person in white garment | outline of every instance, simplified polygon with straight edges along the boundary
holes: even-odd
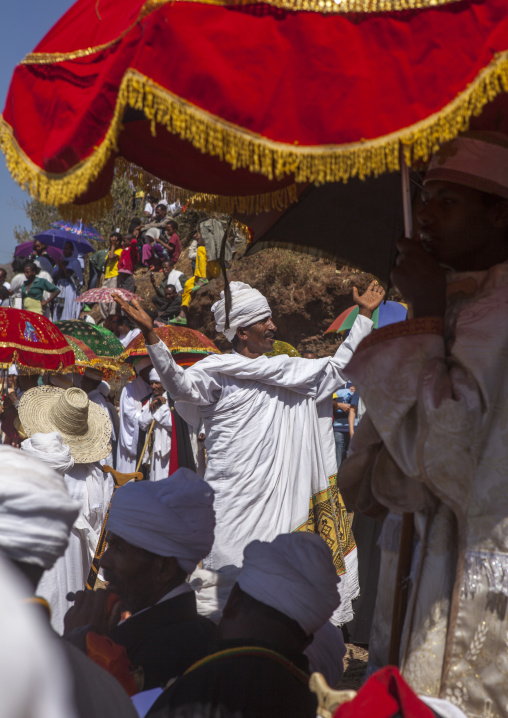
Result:
[[[77,319],[81,312],[81,303],[75,301],[83,284],[83,271],[78,256],[77,246],[71,241],[67,241],[64,246],[62,258],[53,270],[52,276],[52,280],[60,289],[60,294],[54,303],[53,316],[52,318],[54,322],[61,320]]]
[[[309,531],[321,534],[332,551],[337,572],[343,578],[340,583],[341,603],[334,617],[338,624],[352,619],[351,602],[358,594],[356,549],[336,480],[336,456],[332,425],[331,397],[337,385],[345,382],[343,370],[361,339],[370,333],[372,325],[371,315],[384,298],[384,290],[374,281],[361,297],[355,287],[353,297],[359,308],[359,314],[348,337],[333,357],[311,361],[285,355],[267,358],[264,354],[272,349],[276,327],[271,318],[271,309],[262,293],[241,282],[231,282],[232,305],[227,328],[224,296],[212,306],[217,329],[233,344],[234,353],[208,357],[186,370],[179,367],[152,328],[152,321],[136,301],[129,305],[119,298],[123,309],[143,331],[148,352],[165,388],[175,401],[177,412],[196,428],[203,419],[206,434],[207,466],[205,477],[215,490],[217,521],[214,544],[209,555],[203,562],[203,568],[218,570],[225,566],[241,566],[244,547],[254,539],[269,541],[279,534],[295,531]]]
[[[135,718],[136,714],[125,691],[115,679],[91,660],[77,647],[57,636],[50,626],[49,605],[36,593],[45,570],[49,572],[67,548],[73,524],[79,513],[79,503],[70,498],[63,476],[44,461],[17,449],[0,445],[0,636],[0,718],[72,718]],[[58,683],[68,696],[70,703],[61,714],[56,709],[56,700],[59,696]],[[6,602],[8,587],[16,587],[19,580],[21,593],[13,605]],[[5,566],[4,555],[11,565]],[[26,641],[32,632],[32,641]]]
[[[151,369],[149,376],[149,384],[152,390],[150,397],[145,401],[138,419],[140,429],[145,432],[149,432],[153,422],[153,427],[151,435],[152,439],[147,448],[143,457],[142,465],[149,465],[149,480],[154,481],[168,477],[171,446],[172,418],[171,410],[158,374],[155,369]]]
[[[136,469],[136,464],[138,447],[139,429],[138,419],[143,403],[150,394],[150,387],[147,383],[152,362],[148,357],[144,357],[135,362],[134,367],[137,375],[135,379],[124,387],[120,396],[120,421],[116,467],[119,472],[126,473],[133,473]]]
[[[93,367],[87,367],[81,379],[80,388],[87,393],[89,400],[104,408],[108,413],[111,423],[111,441],[112,451],[106,458],[101,461],[101,464],[106,464],[115,468],[116,449],[119,431],[119,416],[115,406],[107,400],[108,395],[110,391],[110,386],[107,382],[103,380],[103,372]]]
[[[42,460],[63,476],[70,496],[80,505],[79,515],[72,529],[68,548],[50,571],[46,571],[39,585],[39,594],[48,601],[52,612],[52,626],[60,635],[63,630],[63,618],[69,606],[66,595],[84,588],[113,489],[113,479],[108,475],[104,475],[99,462],[110,453],[111,422],[105,410],[89,400],[85,392],[75,387],[65,390],[48,386],[41,386],[27,391],[22,397],[19,407],[19,419],[28,438],[22,442],[22,451]]]

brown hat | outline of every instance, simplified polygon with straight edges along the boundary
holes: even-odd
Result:
[[[111,451],[110,439],[111,435],[111,420],[106,410],[93,402],[90,402],[86,393],[80,389],[74,387],[66,390],[48,386],[39,386],[25,392],[20,399],[19,408],[20,421],[28,437],[36,433],[46,433],[57,431],[62,437],[64,444],[67,444],[76,463],[90,463],[99,461],[109,455]]]

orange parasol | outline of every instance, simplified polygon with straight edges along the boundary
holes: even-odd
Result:
[[[200,332],[186,327],[166,326],[154,328],[155,332],[170,350],[177,363],[181,366],[190,366],[207,356],[211,354],[220,354],[220,351],[213,342]],[[143,336],[140,334],[131,341],[120,358],[122,361],[132,362],[136,358],[148,355]]]

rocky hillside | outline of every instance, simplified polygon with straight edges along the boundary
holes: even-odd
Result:
[[[335,264],[326,260],[313,261],[310,256],[286,250],[273,249],[259,252],[251,257],[244,257],[234,262],[228,274],[231,281],[243,281],[260,290],[267,298],[272,308],[274,321],[278,328],[277,338],[290,343],[301,351],[312,350],[319,356],[330,355],[339,344],[335,336],[328,336],[323,339],[322,335],[337,315],[352,304],[351,294],[354,284],[362,291],[372,279],[370,275],[346,268],[337,271]],[[210,310],[213,303],[217,300],[224,285],[222,278],[218,278],[196,293],[189,311],[189,326],[202,332],[214,340],[221,350],[226,351],[231,347],[223,336],[217,335]],[[136,281],[138,294],[145,299],[147,306],[151,306],[149,299],[153,293],[148,274],[138,274]],[[190,263],[184,252],[176,267],[190,276]]]

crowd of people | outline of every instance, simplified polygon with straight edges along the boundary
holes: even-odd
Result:
[[[311,672],[321,672],[332,688],[340,683],[347,635],[369,646],[369,675],[349,709],[339,705],[335,716],[503,717],[506,705],[508,529],[505,382],[508,234],[508,137],[463,135],[434,155],[414,211],[417,241],[400,240],[392,281],[411,305],[411,319],[373,331],[372,315],[386,295],[376,280],[362,293],[352,290],[359,315],[333,357],[270,355],[277,330],[270,305],[260,291],[240,281],[230,281],[231,304],[222,292],[211,308],[217,331],[227,338],[232,351],[208,356],[183,369],[153,329],[162,324],[186,325],[191,296],[217,274],[224,225],[213,217],[199,223],[194,238],[193,277],[187,278],[174,267],[182,249],[176,222],[156,197],[149,197],[143,222],[135,218],[125,236],[113,231],[107,249],[90,260],[90,283],[135,291],[135,269],[140,262],[152,275],[154,311],[116,294],[100,307],[103,322],[125,345],[143,340],[146,352],[134,361],[135,378],[122,388],[117,408],[101,371],[91,366],[81,374],[26,374],[12,367],[1,419],[4,443],[0,448],[0,546],[9,589],[0,598],[4,608],[24,597],[47,610],[44,626],[30,605],[13,614],[13,624],[30,646],[20,624],[34,619],[33,639],[44,647],[28,652],[30,670],[19,671],[15,685],[44,673],[42,650],[59,666],[40,695],[40,710],[26,707],[36,699],[27,691],[24,715],[149,716],[153,718],[316,716],[317,698],[308,686]],[[0,274],[3,301],[21,300],[24,309],[62,317],[83,276],[73,247],[64,246],[62,260],[50,269],[44,246],[36,242],[21,284]],[[395,661],[404,677],[385,667]]]

